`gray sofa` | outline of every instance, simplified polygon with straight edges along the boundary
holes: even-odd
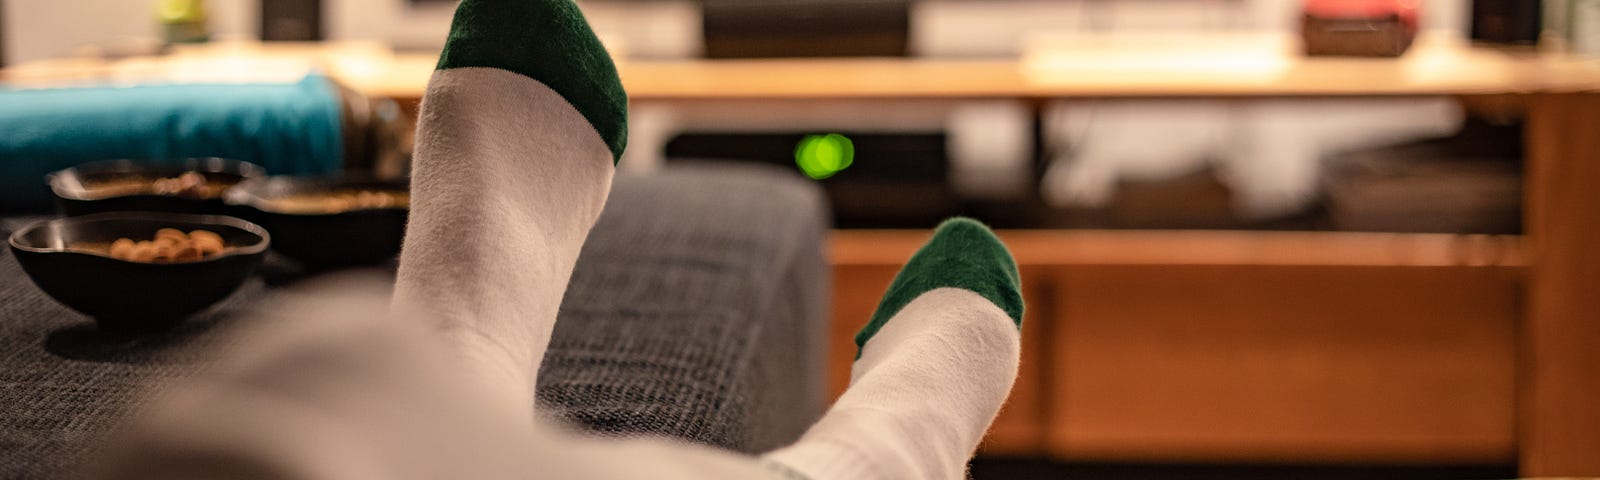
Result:
[[[828,221],[823,199],[813,186],[782,170],[737,165],[695,164],[648,176],[619,175],[605,213],[589,237],[564,300],[553,341],[540,374],[538,396],[541,406],[593,431],[608,434],[655,434],[673,436],[737,451],[758,452],[793,441],[824,407],[823,364],[828,284],[822,249]],[[0,478],[49,477],[67,468],[107,431],[117,427],[136,405],[138,387],[168,385],[191,375],[211,360],[200,353],[216,343],[216,332],[253,307],[269,304],[275,289],[257,278],[222,304],[167,335],[134,339],[109,337],[94,329],[88,319],[53,302],[25,278],[9,252],[0,254]]]

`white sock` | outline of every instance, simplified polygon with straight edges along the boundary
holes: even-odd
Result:
[[[438,72],[434,73],[423,101],[413,173],[410,220],[401,256],[395,306],[436,319],[438,328],[472,375],[495,388],[506,404],[532,410],[535,377],[548,345],[561,301],[581,247],[604,205],[625,136],[625,101],[613,65],[570,0],[467,0],[460,5]]]
[[[769,453],[765,457],[795,469],[813,480],[854,479],[964,479],[967,465],[1006,398],[1015,379],[1020,355],[1020,336],[1013,321],[995,305],[967,289],[941,288],[921,295],[893,317],[867,345],[853,367],[851,386],[797,444]]]
[[[851,385],[823,417],[796,444],[763,456],[815,480],[872,479],[959,479],[1010,392],[1019,365],[1022,302],[1016,266],[1006,250],[987,228],[968,219],[947,221],[896,277],[874,317],[857,337],[862,350],[852,369]]]

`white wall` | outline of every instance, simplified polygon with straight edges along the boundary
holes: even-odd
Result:
[[[1100,27],[1118,30],[1159,28],[1204,30],[1252,28],[1293,28],[1299,0],[1228,0],[1216,2],[1161,0],[1120,0],[1116,2],[1086,2],[1082,0],[921,0],[913,13],[913,49],[920,54],[937,56],[1014,55],[1021,39],[1033,31]],[[154,41],[157,35],[152,13],[154,0],[6,0],[7,59],[13,63],[65,55],[81,45],[133,41]],[[646,3],[581,0],[597,31],[636,57],[680,57],[698,55],[701,43],[698,6],[691,0]],[[328,35],[334,39],[385,39],[403,48],[439,49],[449,25],[450,6],[412,8],[403,0],[327,0]],[[255,36],[260,0],[209,0],[214,30],[221,36]],[[1465,30],[1469,0],[1425,0],[1425,24],[1429,29]]]
[[[697,56],[702,48],[700,29],[700,11],[697,3],[691,0],[680,0],[645,2],[616,2],[601,0],[578,0],[596,31],[607,41],[636,57],[651,58]],[[325,0],[327,4],[329,38],[334,39],[387,39],[399,48],[426,49],[441,48],[449,27],[453,7],[446,5],[411,6],[404,0]]]
[[[1119,0],[1114,2],[1074,0],[916,0],[912,15],[912,48],[916,54],[932,56],[1014,56],[1023,38],[1034,31],[1097,28],[1116,30],[1165,29],[1206,30],[1252,29],[1289,29],[1298,25],[1299,0],[1229,0],[1210,2],[1171,0]],[[696,1],[621,2],[604,0],[579,0],[593,25],[609,41],[618,41],[631,56],[642,58],[672,58],[696,56],[701,52],[700,14]],[[337,38],[387,38],[404,47],[439,48],[449,24],[449,8],[408,8],[403,0],[331,0],[331,29]],[[1471,0],[1424,0],[1425,28],[1465,31]]]
[[[426,5],[414,8],[409,6],[405,0],[324,0],[328,38],[334,40],[367,39],[385,39],[402,48],[441,46],[448,29],[454,6],[447,5]]]
[[[76,48],[95,45],[138,43],[148,44],[159,41],[159,34],[155,20],[154,0],[5,0],[4,29],[7,62],[14,63],[68,55]],[[256,34],[258,20],[259,0],[207,0],[212,27],[217,35],[223,37]]]
[[[1301,2],[1297,0],[1230,0],[1211,2],[1164,0],[1121,0],[1114,2],[1097,2],[1050,0],[923,0],[916,4],[913,16],[913,49],[919,54],[937,56],[979,56],[1016,55],[1023,39],[1038,31],[1104,31],[1173,30],[1203,31],[1250,30],[1290,30],[1298,28]],[[1425,0],[1423,4],[1423,28],[1430,30],[1444,30],[1464,33],[1469,22],[1471,0]]]

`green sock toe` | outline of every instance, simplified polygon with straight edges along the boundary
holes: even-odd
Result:
[[[613,62],[577,7],[571,0],[463,0],[458,8],[438,68],[485,67],[502,69],[526,76],[544,84],[561,95],[589,121],[612,151],[615,161],[620,159],[627,140],[627,98]]]
[[[939,226],[933,236],[907,263],[894,279],[869,322],[854,338],[859,350],[874,335],[896,314],[914,299],[928,291],[944,287],[951,287],[969,290],[992,302],[1008,315],[1020,329],[1024,305],[1020,290],[1020,279],[1015,262],[1006,248],[988,227],[972,219],[958,217],[946,221]]]

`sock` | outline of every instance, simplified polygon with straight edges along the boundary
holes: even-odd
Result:
[[[612,62],[571,0],[464,0],[458,8],[446,45],[423,99],[413,172],[410,218],[400,260],[395,306],[432,317],[471,375],[499,389],[503,401],[532,411],[534,375],[547,349],[560,302],[582,244],[603,208],[626,137],[626,97]]]
[[[960,479],[983,436],[998,413],[1016,377],[1020,352],[1020,330],[1023,308],[1017,267],[1006,249],[988,228],[977,222],[958,218],[943,223],[928,243],[916,253],[897,276],[873,316],[856,338],[860,350],[852,369],[851,385],[830,409],[796,444],[767,454],[765,458],[815,480],[848,479]]]

